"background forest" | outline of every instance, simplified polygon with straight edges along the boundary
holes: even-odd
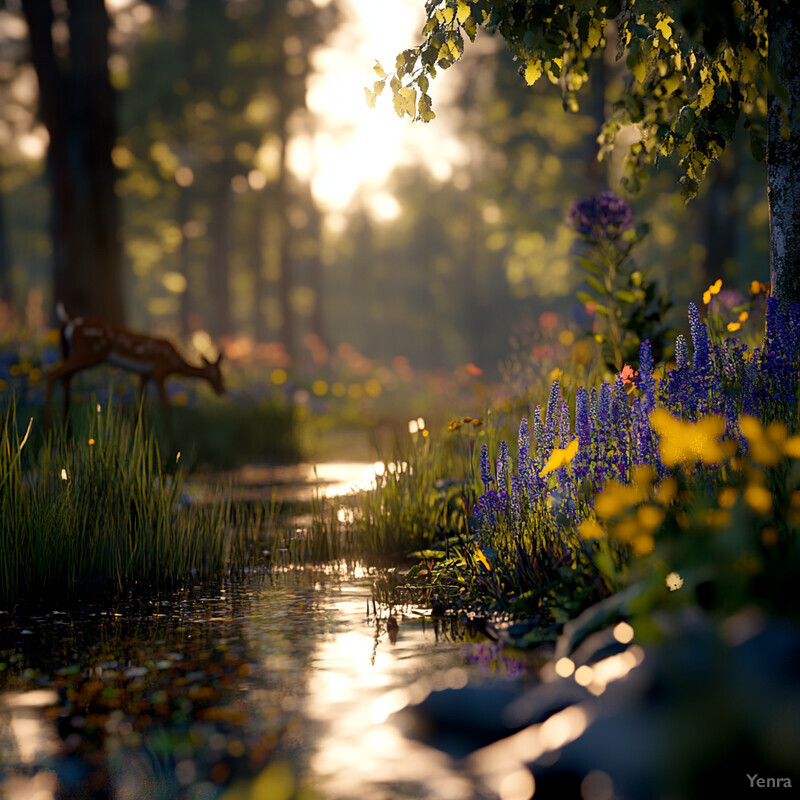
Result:
[[[607,188],[619,191],[620,165],[614,158],[598,164],[596,139],[605,110],[624,89],[624,65],[613,60],[614,47],[582,93],[579,113],[564,113],[559,93],[544,80],[526,92],[501,40],[487,38],[469,48],[459,69],[444,75],[433,125],[397,120],[386,97],[370,112],[362,94],[376,57],[388,61],[417,35],[424,10],[418,0],[231,0],[216,2],[113,0],[82,5],[92,12],[78,19],[67,0],[52,2],[52,63],[63,73],[78,68],[69,44],[81,24],[92,52],[106,52],[113,127],[113,194],[118,204],[118,242],[122,311],[108,292],[108,313],[137,329],[190,337],[201,350],[209,339],[222,342],[232,360],[260,355],[274,367],[291,366],[297,374],[322,374],[330,354],[371,359],[396,368],[455,369],[471,363],[492,376],[520,325],[553,311],[570,319],[582,277],[571,253],[575,237],[564,221],[574,201]],[[59,213],[47,171],[48,132],[45,96],[40,104],[35,47],[31,49],[26,15],[41,3],[4,0],[0,14],[0,283],[3,328],[15,322],[39,332],[51,325],[60,247],[50,220]],[[727,150],[689,206],[675,190],[678,174],[666,159],[659,164],[632,208],[652,228],[634,258],[652,266],[680,309],[718,277],[731,289],[768,275],[768,227],[763,164],[753,163],[746,138]],[[81,267],[88,285],[100,285],[113,253]]]

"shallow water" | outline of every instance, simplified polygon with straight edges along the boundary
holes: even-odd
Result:
[[[371,577],[360,571],[346,577],[335,571],[293,570],[252,575],[245,582],[200,586],[176,596],[66,613],[56,611],[23,619],[0,612],[0,794],[9,800],[104,797],[134,800],[186,798],[192,800],[311,797],[326,798],[466,798],[478,796],[456,763],[436,750],[404,737],[391,721],[390,713],[423,697],[430,689],[463,686],[471,676],[482,677],[482,666],[467,663],[464,641],[413,614],[398,618],[397,629],[372,611]]]

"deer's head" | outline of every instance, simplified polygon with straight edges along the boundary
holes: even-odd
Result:
[[[214,362],[209,361],[205,356],[201,356],[206,372],[206,377],[216,393],[220,395],[225,393],[225,388],[222,377],[220,366],[223,356],[221,351]]]

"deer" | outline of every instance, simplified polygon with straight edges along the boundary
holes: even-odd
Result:
[[[206,380],[219,396],[225,392],[220,366],[223,355],[221,351],[214,363],[202,356],[202,366],[194,366],[188,363],[168,340],[133,332],[119,325],[96,318],[70,315],[63,303],[57,303],[56,312],[61,322],[60,339],[63,361],[47,373],[44,418],[44,431],[49,430],[53,389],[57,380],[61,382],[63,391],[63,419],[66,426],[70,399],[70,382],[73,375],[85,369],[105,363],[138,374],[140,378],[140,397],[143,401],[148,381],[154,381],[157,387],[163,417],[169,428],[169,409],[165,381],[170,375],[182,375]]]

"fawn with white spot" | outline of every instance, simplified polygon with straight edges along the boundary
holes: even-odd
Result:
[[[73,375],[85,369],[104,363],[136,373],[140,376],[140,391],[142,399],[150,379],[156,384],[165,421],[169,425],[169,411],[165,381],[171,374],[205,379],[219,395],[225,391],[220,368],[222,352],[214,363],[202,356],[203,366],[193,366],[186,362],[171,343],[165,339],[132,332],[116,324],[89,317],[72,317],[61,302],[57,304],[57,315],[61,321],[60,336],[63,361],[46,375],[45,430],[49,430],[53,389],[56,381],[61,381],[63,392],[63,417],[66,424],[70,398],[70,381]]]

